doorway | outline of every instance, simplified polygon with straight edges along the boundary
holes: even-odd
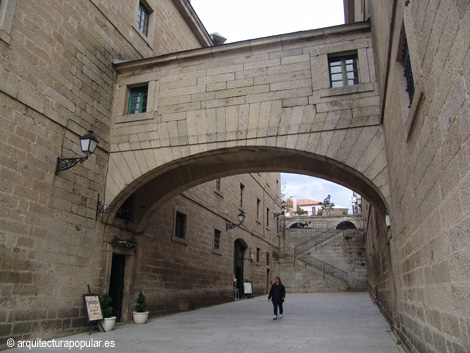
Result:
[[[244,277],[243,278],[244,253],[247,246],[244,243],[241,239],[237,239],[234,244],[234,272],[236,279],[237,284],[236,287],[239,291],[239,297],[242,298],[244,293],[244,287],[243,283]]]
[[[109,291],[108,294],[112,297],[113,316],[116,316],[116,322],[120,322],[122,313],[122,308],[124,289],[124,278],[125,270],[126,256],[124,255],[113,253],[111,271]]]

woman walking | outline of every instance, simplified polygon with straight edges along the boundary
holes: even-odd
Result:
[[[268,298],[268,303],[272,298],[273,307],[274,311],[274,315],[273,319],[276,320],[278,317],[278,307],[279,309],[279,318],[282,318],[283,314],[283,303],[285,299],[285,288],[281,281],[280,277],[276,276],[275,278],[275,282],[272,286],[269,293]]]

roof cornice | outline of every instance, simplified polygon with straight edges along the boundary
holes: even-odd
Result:
[[[193,59],[197,57],[210,56],[220,53],[227,53],[233,51],[246,50],[250,51],[258,47],[288,44],[298,41],[303,41],[312,39],[356,32],[370,31],[371,26],[369,21],[364,21],[354,23],[298,32],[253,39],[211,47],[201,48],[166,54],[158,56],[134,60],[115,64],[115,69],[120,72],[144,67],[157,65],[175,61],[180,61],[189,59]]]
[[[197,14],[188,0],[172,0],[181,15],[195,35],[202,47],[208,47],[214,45],[210,36]]]

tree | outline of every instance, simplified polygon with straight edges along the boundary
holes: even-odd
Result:
[[[301,208],[299,207],[301,206],[297,206],[297,209],[296,214],[301,215],[306,214],[307,212]]]
[[[285,212],[288,213],[292,210],[293,210],[293,200],[292,198],[288,198],[285,202],[284,206],[285,208]]]

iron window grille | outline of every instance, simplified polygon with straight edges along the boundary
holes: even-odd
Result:
[[[329,58],[330,87],[337,87],[350,86],[359,84],[359,77],[358,73],[359,71],[358,64],[357,55],[349,55],[345,56]]]
[[[149,12],[142,2],[139,2],[139,6],[137,20],[137,26],[142,32],[145,36],[148,36],[149,16]]]
[[[220,243],[221,231],[215,229],[214,234],[214,248],[215,250],[219,250],[220,248]]]
[[[175,237],[184,238],[185,238],[186,234],[186,220],[187,216],[184,214],[177,211],[176,213],[175,222]]]
[[[127,114],[133,114],[146,113],[147,109],[148,84],[144,86],[130,88],[129,92],[128,109]]]
[[[407,85],[406,91],[408,92],[409,100],[409,105],[410,107],[413,99],[415,89],[414,85],[413,74],[412,70],[409,50],[408,45],[406,40],[405,40],[402,59],[403,57],[404,70],[404,74],[406,81],[406,87]]]

